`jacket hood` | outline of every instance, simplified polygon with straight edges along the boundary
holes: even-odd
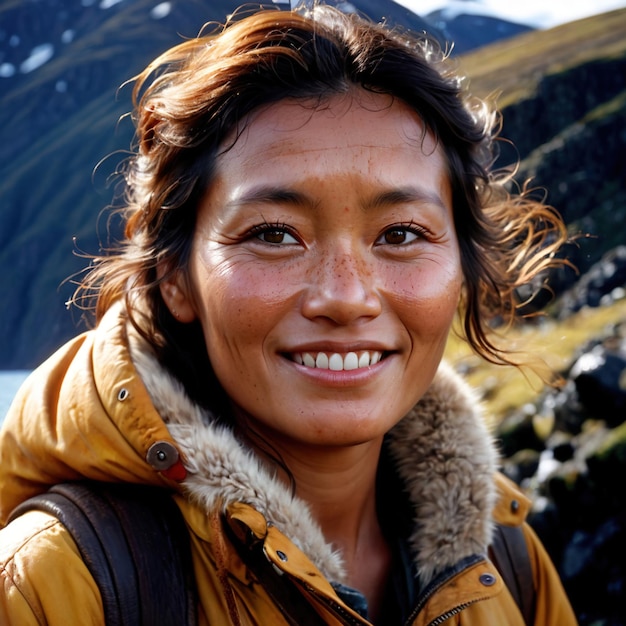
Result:
[[[19,503],[57,483],[83,479],[156,485],[171,484],[146,461],[148,451],[155,441],[173,441],[165,424],[155,409],[129,354],[129,334],[135,332],[127,321],[125,311],[117,305],[104,316],[97,328],[72,339],[32,372],[17,392],[0,430],[0,526],[6,523],[9,514]]]
[[[185,491],[190,499],[205,510],[224,509],[240,501],[253,506],[290,538],[330,581],[344,581],[341,557],[325,539],[304,501],[295,496],[232,432],[189,399],[180,382],[159,365],[149,346],[128,323],[122,307],[115,307],[104,317],[98,328],[71,341],[32,374],[16,397],[0,433],[0,522],[4,522],[12,509],[23,500],[53,484],[82,478],[166,485]],[[446,363],[442,364],[428,392],[388,435],[386,444],[413,510],[414,522],[410,542],[419,575],[423,583],[468,555],[486,554],[492,532],[492,515],[498,494],[494,478],[498,461],[497,450],[482,418],[477,397]],[[177,485],[148,462],[150,446],[165,441],[178,448],[187,476]]]

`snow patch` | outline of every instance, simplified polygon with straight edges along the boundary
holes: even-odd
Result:
[[[67,44],[71,43],[74,39],[75,35],[75,31],[72,29],[67,29],[62,33],[61,38],[62,43]]]
[[[15,66],[11,63],[5,63],[0,64],[0,78],[7,78],[15,75],[16,71]]]
[[[124,0],[101,0],[99,7],[100,9],[105,10],[110,8],[123,1]]]
[[[434,11],[439,10],[445,11],[445,19],[451,19],[461,13],[474,15],[479,14],[533,27],[543,29],[549,28],[565,23],[620,8],[626,7],[626,0],[594,0],[593,2],[580,0],[527,0],[516,2],[509,0],[395,0],[400,4],[422,16],[426,16]]]
[[[150,14],[151,18],[156,20],[161,19],[165,17],[171,13],[172,7],[171,2],[162,2],[151,9]]]
[[[50,60],[54,55],[54,46],[48,42],[37,46],[32,50],[29,57],[20,64],[20,72],[25,74],[31,72],[40,67]]]

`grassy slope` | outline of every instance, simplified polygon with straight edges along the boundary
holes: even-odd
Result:
[[[600,58],[610,58],[622,54],[626,49],[626,8],[568,23],[549,30],[533,31],[508,40],[490,45],[460,57],[460,67],[470,78],[471,90],[479,97],[498,95],[498,103],[501,109],[514,102],[531,96],[542,77]]]
[[[591,340],[602,336],[609,327],[619,323],[626,323],[626,299],[622,299],[609,306],[594,309],[585,308],[562,322],[546,317],[537,323],[522,325],[518,328],[508,331],[504,337],[507,346],[542,360],[555,372],[563,372],[571,363],[578,350]],[[467,382],[482,392],[489,415],[497,421],[512,411],[537,399],[544,387],[540,379],[529,370],[521,371],[513,367],[496,366],[486,363],[473,354],[465,342],[455,336],[450,336],[445,357],[452,363],[466,371]]]

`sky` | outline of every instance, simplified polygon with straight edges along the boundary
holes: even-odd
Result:
[[[550,28],[559,24],[620,8],[626,7],[626,0],[446,0],[394,0],[399,4],[403,5],[421,15],[426,15],[432,11],[447,7],[451,10],[460,12],[461,7],[464,13],[474,12],[485,15],[493,15],[510,21],[528,25],[540,29]]]

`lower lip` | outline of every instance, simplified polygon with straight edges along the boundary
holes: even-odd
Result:
[[[322,384],[327,386],[342,387],[360,385],[364,384],[380,374],[386,367],[391,355],[387,355],[384,359],[373,365],[363,368],[359,368],[352,370],[334,370],[319,368],[313,368],[301,365],[293,361],[288,361],[298,372],[313,380],[318,384]]]

